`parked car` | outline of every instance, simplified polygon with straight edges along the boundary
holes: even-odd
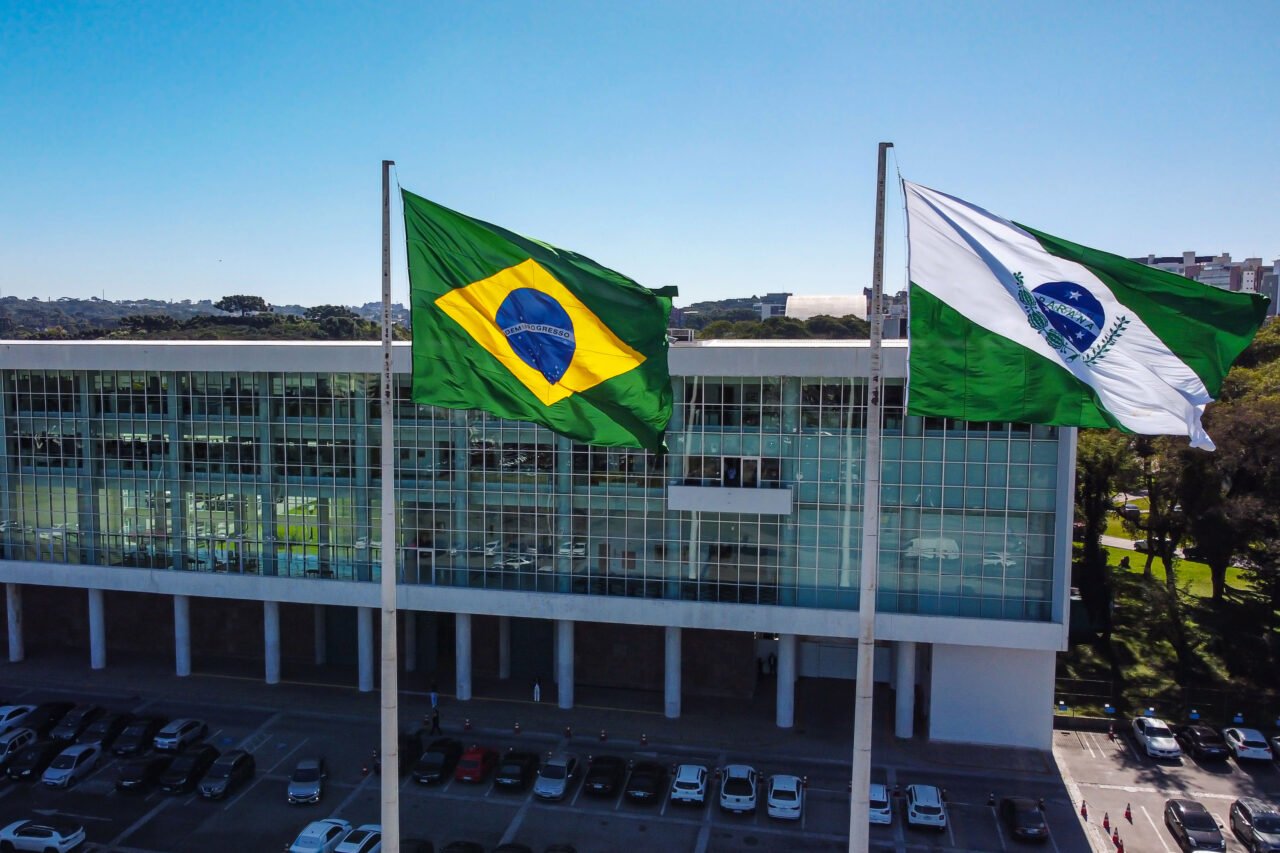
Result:
[[[56,756],[65,748],[63,744],[52,741],[38,741],[25,748],[10,760],[6,768],[6,773],[12,781],[34,781],[41,778],[44,771]]]
[[[196,719],[181,718],[173,720],[166,725],[156,734],[153,742],[156,750],[163,751],[181,751],[187,746],[205,738],[208,734],[208,727],[204,722]]]
[[[222,754],[211,766],[199,783],[198,789],[201,797],[208,799],[221,799],[253,778],[256,770],[254,756],[243,749],[234,749]]]
[[[708,772],[706,766],[690,764],[681,764],[676,767],[671,788],[670,798],[672,802],[703,804],[706,797]]]
[[[53,759],[42,775],[42,783],[48,787],[65,788],[72,786],[89,774],[96,767],[102,753],[98,746],[90,744],[68,746]]]
[[[803,814],[804,796],[804,785],[799,776],[785,774],[775,774],[769,778],[767,797],[767,814],[770,818],[786,820],[799,820]]]
[[[350,823],[344,820],[333,818],[328,818],[312,822],[302,829],[288,849],[288,853],[334,853],[338,845],[352,829]]]
[[[489,747],[472,746],[465,751],[458,761],[454,776],[457,781],[478,783],[486,781],[497,765],[498,759],[498,753]]]
[[[0,830],[0,850],[9,851],[38,851],[38,853],[65,853],[79,847],[85,840],[85,832],[82,826],[74,821],[55,818],[41,818],[32,820],[21,820],[11,823]]]
[[[419,783],[426,784],[441,782],[449,778],[461,757],[463,749],[461,743],[451,738],[441,738],[434,741],[429,745],[415,764],[412,771],[413,778]]]
[[[584,557],[586,554],[586,543],[582,540],[571,540],[560,543],[558,550],[558,555],[563,556]]]
[[[869,824],[891,825],[893,816],[892,805],[887,788],[884,784],[871,783],[869,794]]]
[[[1175,738],[1185,753],[1202,760],[1225,760],[1229,755],[1228,747],[1220,734],[1208,726],[1192,724],[1178,727],[1175,731]]]
[[[1280,849],[1280,809],[1266,802],[1253,798],[1243,798],[1233,801],[1229,811],[1229,818],[1232,831],[1251,853],[1277,853]]]
[[[168,721],[161,718],[134,718],[124,729],[115,740],[111,750],[115,755],[124,756],[138,755],[147,751],[153,746],[155,737]]]
[[[124,792],[146,792],[158,784],[160,777],[168,768],[174,757],[165,753],[134,757],[120,764],[115,789]]]
[[[48,737],[53,729],[74,706],[71,702],[45,702],[36,706],[23,722],[23,726],[34,730],[42,738]]]
[[[534,796],[543,799],[558,800],[563,799],[573,778],[578,773],[578,759],[576,755],[561,752],[551,755],[539,770],[534,786]]]
[[[1040,803],[1036,800],[1023,797],[1008,797],[1001,800],[998,807],[1000,817],[1011,836],[1021,840],[1044,842],[1049,839],[1049,829]]]
[[[752,767],[742,764],[729,764],[723,770],[719,802],[720,810],[737,814],[755,812],[757,805],[758,775]]]
[[[365,824],[351,830],[348,834],[336,847],[334,853],[379,853],[382,847],[381,840],[381,826],[377,824]]]
[[[104,751],[110,749],[116,739],[133,720],[133,715],[126,713],[108,713],[100,717],[88,726],[77,738],[77,743],[95,743],[100,745]]]
[[[621,787],[626,769],[626,763],[621,757],[610,755],[597,755],[589,758],[588,768],[584,777],[583,791],[589,795],[603,797],[616,795]]]
[[[941,790],[934,785],[913,784],[906,787],[906,818],[908,826],[932,828],[943,832],[946,828],[948,819],[945,800]]]
[[[23,725],[25,720],[35,709],[35,705],[5,705],[0,707],[0,734]]]
[[[513,751],[507,753],[500,761],[495,777],[495,785],[502,788],[524,790],[532,781],[537,774],[540,762],[538,755],[528,752]]]
[[[630,801],[643,803],[661,801],[667,786],[667,767],[652,761],[639,761],[632,766],[623,795]]]
[[[200,744],[176,755],[170,765],[160,777],[159,784],[161,790],[170,793],[179,793],[192,791],[200,779],[219,757],[219,751],[212,746]]]
[[[1271,761],[1274,757],[1263,734],[1255,729],[1239,727],[1229,727],[1222,730],[1223,737],[1231,754],[1239,761],[1246,760]]]
[[[287,799],[290,804],[304,804],[319,803],[323,796],[324,786],[327,775],[327,766],[324,757],[311,757],[300,760],[295,766],[287,787]]]
[[[87,703],[74,705],[61,719],[51,731],[52,739],[60,741],[72,742],[91,724],[97,719],[106,713],[102,707]]]
[[[1165,721],[1152,717],[1135,717],[1132,722],[1134,737],[1139,747],[1145,751],[1148,756],[1154,759],[1177,759],[1181,757],[1181,749]]]
[[[23,750],[37,741],[37,735],[33,730],[23,727],[10,729],[0,736],[0,767],[5,766]]]
[[[1217,821],[1201,803],[1188,799],[1171,799],[1166,802],[1164,810],[1165,823],[1175,841],[1183,851],[1225,851],[1226,845]]]

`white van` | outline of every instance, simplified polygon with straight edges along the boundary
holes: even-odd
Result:
[[[37,740],[37,733],[31,729],[19,727],[9,730],[0,736],[0,767],[4,767],[22,750]]]
[[[910,540],[904,556],[909,558],[932,559],[958,559],[960,555],[960,549],[955,539],[937,537],[935,538],[917,538]]]

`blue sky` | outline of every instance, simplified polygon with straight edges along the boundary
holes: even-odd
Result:
[[[1280,258],[1280,3],[659,2],[169,3],[0,2],[0,295],[197,299],[251,292],[276,303],[356,303],[380,299],[380,159],[395,159],[403,186],[475,216],[591,256],[651,286],[678,285],[679,303],[771,292],[838,293],[860,290],[870,279],[876,142],[892,140],[901,174],[1059,236],[1125,255],[1227,252]],[[903,219],[896,191],[889,216],[888,287],[904,282]],[[396,299],[408,301],[398,276]]]

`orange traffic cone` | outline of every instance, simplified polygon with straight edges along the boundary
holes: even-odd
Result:
[[[1087,801],[1082,800],[1080,811],[1081,818],[1087,821],[1088,819]]]
[[[1124,844],[1122,840],[1118,840],[1116,843],[1117,849],[1117,853],[1124,853]]]
[[[1132,824],[1133,820],[1130,804],[1127,803],[1124,815],[1125,820]]]
[[[1120,843],[1118,832],[1118,827],[1112,830],[1112,840],[1113,844],[1119,847]]]
[[[1102,825],[1104,832],[1110,831],[1109,814],[1104,811],[1104,817]]]

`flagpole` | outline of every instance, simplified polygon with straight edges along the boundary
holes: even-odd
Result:
[[[390,170],[395,161],[383,160],[382,165],[382,315],[381,462],[381,683],[380,687],[381,705],[380,733],[381,751],[381,807],[382,849],[393,851],[400,850],[399,802],[397,613],[396,600],[396,568],[394,463],[395,459],[391,301]]]
[[[882,306],[887,155],[892,143],[880,142],[878,150],[878,165],[872,287],[864,480],[862,545],[860,571],[859,626],[854,710],[849,849],[852,853],[863,853],[869,849],[869,808],[874,680],[875,626],[879,553],[882,411],[882,376],[881,355],[883,331]]]

